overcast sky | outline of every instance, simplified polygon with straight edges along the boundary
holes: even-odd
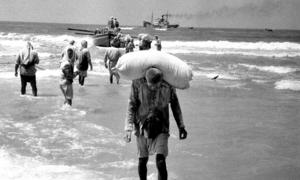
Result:
[[[300,0],[0,0],[0,21],[18,21],[41,22],[70,23],[95,24],[106,24],[109,17],[113,16],[117,17],[121,25],[142,25],[142,20],[150,20],[152,11],[155,18],[164,13],[168,12],[173,16],[169,19],[171,23],[178,23],[182,26],[191,27],[213,27],[236,28],[258,28],[291,29],[300,29]]]

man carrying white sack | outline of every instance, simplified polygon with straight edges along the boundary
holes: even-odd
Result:
[[[163,80],[163,74],[159,69],[151,67],[145,72],[145,77],[138,79],[132,81],[131,90],[129,101],[128,110],[125,123],[125,132],[126,130],[125,138],[126,142],[130,142],[132,131],[135,130],[136,139],[137,143],[139,160],[138,169],[140,180],[147,180],[147,164],[149,155],[156,154],[156,164],[158,172],[158,180],[167,180],[168,174],[166,164],[166,158],[168,154],[169,123],[169,103],[170,103],[174,118],[179,129],[179,139],[185,139],[187,136],[180,106],[175,89],[175,88]]]
[[[107,49],[104,56],[104,60],[105,68],[108,68],[109,72],[109,78],[111,85],[113,82],[113,76],[115,76],[117,83],[118,85],[120,77],[118,73],[118,72],[112,70],[116,65],[119,59],[122,55],[122,53],[120,49],[119,48],[111,47]],[[107,64],[108,59],[109,61]]]

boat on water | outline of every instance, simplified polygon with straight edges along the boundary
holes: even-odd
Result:
[[[68,28],[68,30],[73,31],[75,31],[75,34],[82,35],[86,35],[91,36],[93,40],[93,44],[96,46],[101,47],[111,47],[112,43],[112,41],[117,34],[112,30],[105,29],[99,30],[98,29],[93,31],[94,30],[89,30],[73,28]],[[124,46],[122,42],[121,45],[122,46]]]
[[[92,36],[93,40],[93,44],[96,46],[103,47],[109,47],[111,46],[111,42],[114,36],[116,35],[108,33],[107,33],[105,34],[96,34]]]
[[[162,14],[160,18],[155,18],[157,19],[153,20],[153,14],[152,12],[151,21],[148,21],[144,20],[143,23],[143,27],[148,28],[178,28],[179,26],[179,24],[170,24],[168,20],[170,15],[171,14],[165,13],[167,14]]]

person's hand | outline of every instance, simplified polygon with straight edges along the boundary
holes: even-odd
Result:
[[[182,140],[187,138],[187,130],[186,132],[185,128],[180,128],[179,131],[179,139]]]
[[[128,130],[125,132],[125,134],[124,139],[126,143],[132,142],[131,141],[131,137],[132,131]]]
[[[15,77],[18,77],[18,72],[16,70],[15,75]]]

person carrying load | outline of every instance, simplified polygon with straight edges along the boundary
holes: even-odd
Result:
[[[166,164],[166,158],[168,154],[169,125],[169,103],[170,105],[176,122],[179,129],[179,139],[185,139],[187,136],[180,106],[175,88],[163,80],[163,75],[161,70],[151,67],[146,70],[145,77],[138,79],[132,81],[131,89],[127,113],[125,123],[125,142],[131,142],[131,135],[133,130],[135,131],[137,147],[138,149],[138,171],[140,180],[147,180],[147,164],[149,155],[156,154],[156,165],[158,172],[158,180],[167,180],[168,174]]]
[[[111,85],[113,82],[113,76],[115,76],[117,81],[117,84],[119,84],[119,81],[120,77],[118,73],[112,70],[115,66],[117,63],[119,59],[122,55],[123,54],[119,48],[113,47],[109,47],[111,48],[107,48],[105,53],[104,56],[104,60],[105,68],[108,68],[109,72],[109,78]]]

